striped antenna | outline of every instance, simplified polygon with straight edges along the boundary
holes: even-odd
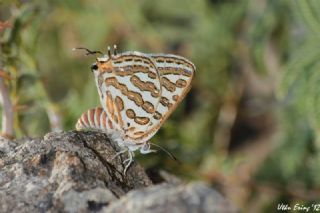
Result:
[[[149,144],[159,148],[166,153],[169,157],[178,162],[180,163],[182,162],[178,159],[170,152],[161,146],[153,143],[149,142]]]
[[[86,55],[92,55],[99,54],[103,55],[104,54],[100,51],[94,51],[87,49],[89,48],[81,47],[76,47],[72,49],[72,51],[81,50],[85,50],[86,51]]]

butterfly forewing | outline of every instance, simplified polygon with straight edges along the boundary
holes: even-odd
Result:
[[[140,138],[147,133],[149,128],[159,122],[153,116],[160,101],[161,93],[161,81],[155,65],[152,59],[144,54],[136,52],[127,52],[116,56],[104,62],[102,59],[98,60],[99,73],[96,77],[97,86],[99,90],[101,103],[108,116],[116,128],[124,132],[126,136],[133,140]]]

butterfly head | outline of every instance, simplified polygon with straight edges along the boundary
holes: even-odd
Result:
[[[112,72],[113,69],[112,60],[113,59],[117,56],[117,47],[118,46],[114,45],[114,51],[112,55],[111,50],[111,49],[108,45],[108,51],[107,55],[103,55],[102,57],[98,57],[96,60],[96,61],[91,67],[92,72],[95,73]]]

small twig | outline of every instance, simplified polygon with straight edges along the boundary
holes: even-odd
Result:
[[[3,109],[2,116],[2,133],[1,131],[2,136],[10,138],[14,137],[13,136],[13,108],[12,103],[10,99],[9,92],[7,87],[5,84],[3,76],[0,75],[0,101],[2,105]],[[4,72],[0,70],[0,73],[4,73]]]
[[[10,76],[5,72],[2,70],[0,70],[0,104],[1,102],[3,108],[2,115],[2,130],[1,135],[8,138],[13,138],[13,124],[14,120],[13,113],[13,107],[12,103],[10,99],[9,91],[5,83],[5,79],[10,80],[11,80]],[[11,28],[12,26],[10,22],[8,21],[4,21],[6,22],[0,22],[0,32],[6,29],[7,28]]]
[[[56,132],[58,131],[62,131],[63,129],[62,124],[61,117],[58,112],[56,108],[52,105],[50,105],[45,108],[47,108],[46,112],[47,111],[48,116],[51,128],[51,130]]]

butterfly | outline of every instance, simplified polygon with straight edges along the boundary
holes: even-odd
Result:
[[[151,148],[149,140],[152,138],[186,95],[191,87],[191,83],[196,69],[194,64],[185,58],[177,55],[169,54],[147,54],[135,51],[129,51],[117,54],[116,46],[114,46],[114,54],[111,53],[110,47],[108,47],[108,54],[96,58],[96,62],[92,64],[91,69],[94,76],[102,107],[97,107],[84,112],[78,120],[76,126],[76,130],[91,129],[96,129],[104,132],[123,149],[117,153],[116,156],[124,152],[128,152],[129,158],[124,161],[125,167],[124,174],[133,161],[134,151],[139,150],[143,154],[154,152]],[[87,50],[87,54],[91,54],[102,53],[98,51],[91,51],[85,48],[77,48]]]

